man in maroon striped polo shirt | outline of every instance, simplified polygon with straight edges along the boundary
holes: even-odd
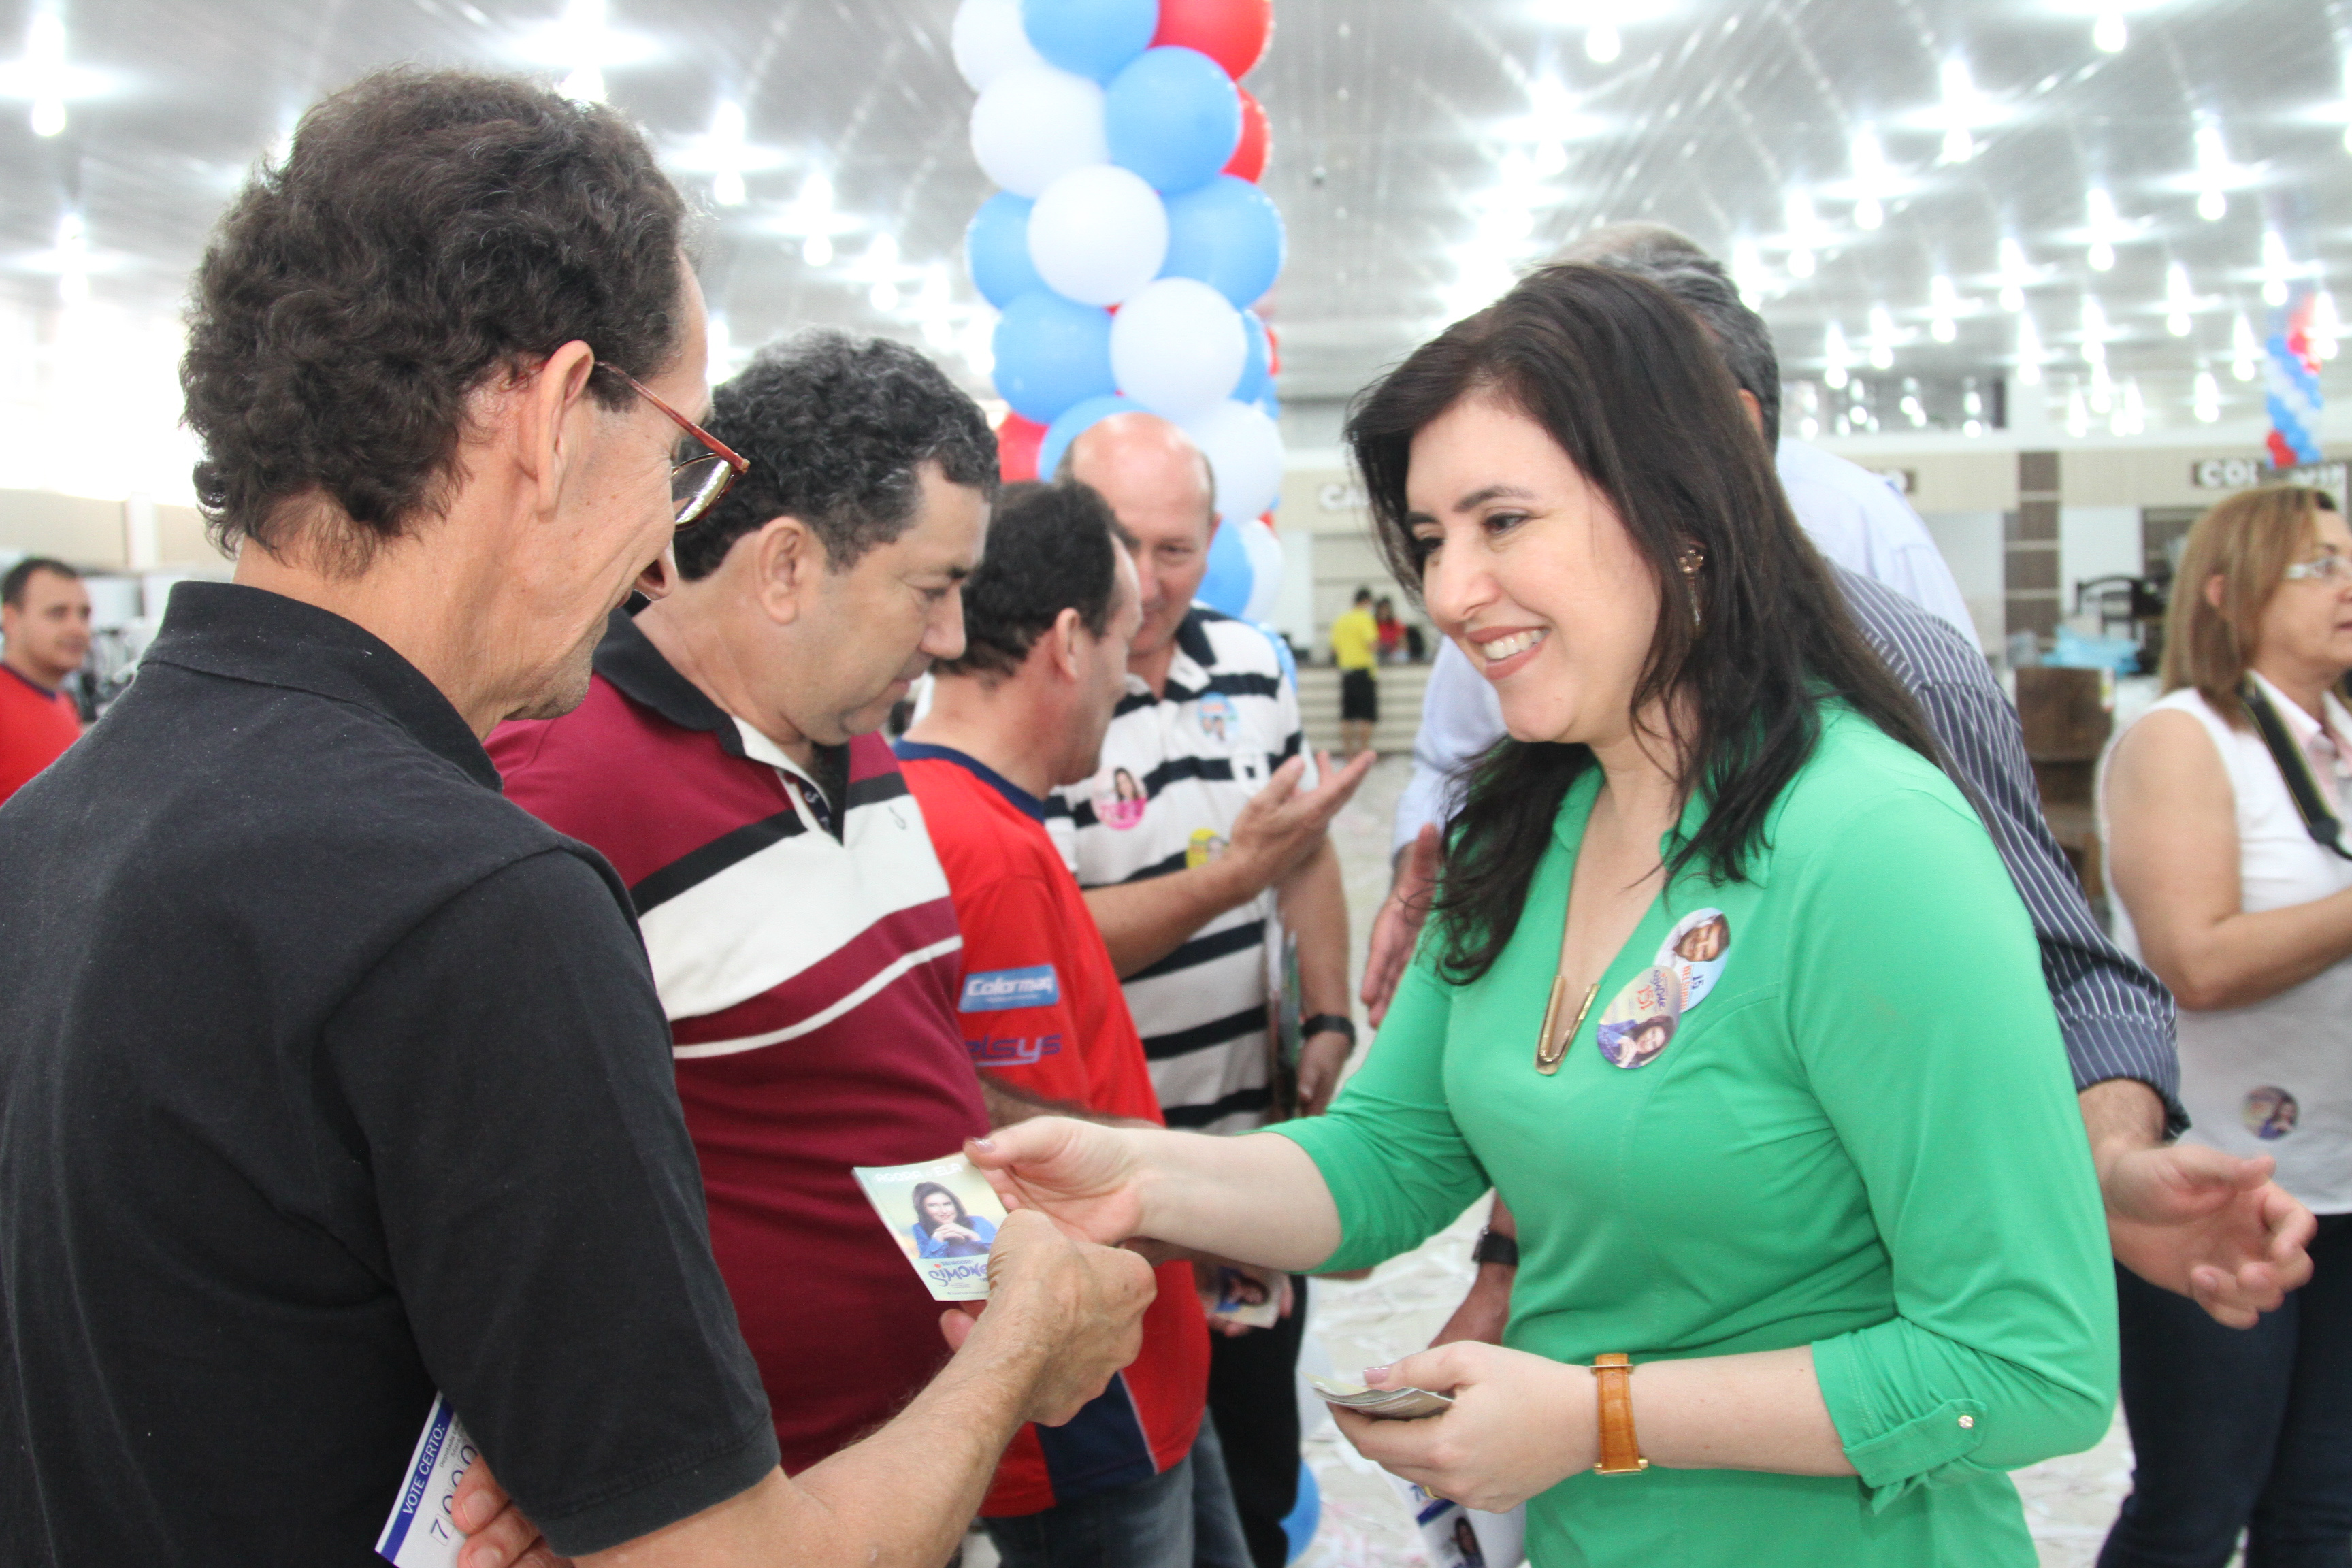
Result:
[[[713,1247],[767,1389],[785,1469],[803,1470],[887,1420],[947,1360],[936,1304],[856,1184],[850,1168],[938,1159],[990,1126],[956,1016],[961,941],[950,892],[922,816],[878,729],[928,664],[963,651],[960,584],[979,561],[996,482],[994,441],[978,408],[922,356],[898,343],[817,331],[770,350],[716,394],[709,429],[751,464],[732,492],[677,542],[677,584],[669,596],[610,622],[585,702],[563,719],[507,725],[489,742],[513,800],[605,854],[630,889],[673,1037],[677,1087],[705,1179]]]

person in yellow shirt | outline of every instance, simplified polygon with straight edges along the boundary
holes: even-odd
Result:
[[[1335,663],[1341,672],[1341,731],[1343,756],[1349,757],[1370,748],[1378,716],[1377,666],[1380,631],[1371,609],[1373,595],[1369,587],[1357,590],[1350,609],[1335,619],[1329,633]]]

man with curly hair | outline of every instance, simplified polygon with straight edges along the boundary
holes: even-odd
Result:
[[[1028,1214],[1001,1228],[986,1320],[891,1309],[910,1365],[956,1357],[889,1425],[829,1464],[788,1480],[758,1373],[729,1303],[635,910],[659,913],[660,894],[509,803],[480,739],[500,721],[576,707],[607,616],[635,587],[660,595],[674,530],[705,511],[742,460],[692,426],[707,400],[702,301],[680,246],[684,209],[639,135],[619,115],[503,78],[390,72],[329,99],[230,208],[199,270],[184,378],[202,498],[236,581],[179,585],[136,684],[100,726],[0,810],[0,866],[43,894],[0,909],[0,1563],[98,1568],[141,1563],[375,1563],[437,1389],[520,1509],[474,1463],[457,1498],[415,1521],[418,1531],[465,1531],[464,1568],[571,1558],[645,1567],[940,1562],[951,1552],[1005,1443],[1024,1421],[1066,1417],[1133,1355],[1150,1274],[1132,1254],[1078,1247]],[[976,550],[978,499],[944,479],[951,538],[906,587],[952,639],[951,570]],[[934,1091],[942,1136],[964,1130],[971,1095]],[[813,1368],[835,1353],[820,1337],[799,1347]]]
[[[930,1380],[946,1356],[928,1292],[866,1203],[852,1169],[937,1159],[991,1126],[957,1014],[962,942],[946,874],[881,727],[927,667],[965,655],[962,584],[979,563],[998,486],[994,439],[979,408],[921,354],[900,343],[819,330],[767,349],[715,395],[710,430],[751,467],[707,519],[678,535],[676,586],[636,614],[611,616],[585,702],[565,718],[505,726],[489,742],[512,801],[608,856],[631,890],[675,1045],[677,1083],[708,1186],[713,1246],[769,1395],[786,1468],[813,1467],[887,1418]]]

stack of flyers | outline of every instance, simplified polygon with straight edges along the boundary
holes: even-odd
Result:
[[[479,1456],[445,1395],[437,1395],[416,1445],[400,1494],[375,1546],[378,1555],[401,1568],[454,1568],[466,1538],[456,1529],[451,1516],[455,1493],[465,1474]]]
[[[989,1296],[988,1262],[990,1248],[1006,1212],[985,1176],[962,1155],[891,1167],[854,1167],[853,1172],[873,1207],[935,1300],[980,1301]]]
[[[1310,1373],[1307,1380],[1327,1403],[1371,1417],[1384,1419],[1415,1419],[1440,1415],[1454,1403],[1452,1396],[1413,1387],[1374,1390],[1362,1385]]]
[[[1207,1304],[1211,1315],[1227,1321],[1256,1329],[1271,1328],[1279,1321],[1281,1305],[1279,1277],[1270,1279],[1258,1272],[1222,1263],[1215,1268],[1215,1298]]]

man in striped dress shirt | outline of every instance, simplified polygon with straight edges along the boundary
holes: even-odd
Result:
[[[1594,232],[1560,258],[1621,267],[1651,279],[1688,304],[1715,335],[1763,437],[1780,449],[1783,480],[1798,520],[1831,563],[1860,627],[1920,705],[1960,783],[1973,796],[2032,919],[2094,1151],[2117,1258],[2140,1277],[2196,1299],[2220,1321],[2245,1327],[2309,1275],[2310,1215],[2268,1179],[2267,1164],[2165,1141],[2188,1124],[2179,1103],[2173,1001],[2156,978],[2107,939],[2045,824],[2018,719],[1971,637],[1962,635],[1948,572],[1923,562],[1902,524],[1925,529],[1894,493],[1853,464],[1779,437],[1779,369],[1766,325],[1741,300],[1721,267],[1685,237],[1653,224],[1626,224]],[[1459,771],[1505,732],[1493,689],[1457,650],[1433,673],[1415,749],[1415,782],[1400,802],[1395,831],[1398,878],[1376,922],[1362,992],[1376,1023],[1409,956],[1436,862],[1437,838]],[[1499,1340],[1515,1260],[1508,1214],[1497,1202],[1492,1237],[1480,1239],[1478,1282],[1439,1338]],[[1885,492],[1857,506],[1864,485]]]

